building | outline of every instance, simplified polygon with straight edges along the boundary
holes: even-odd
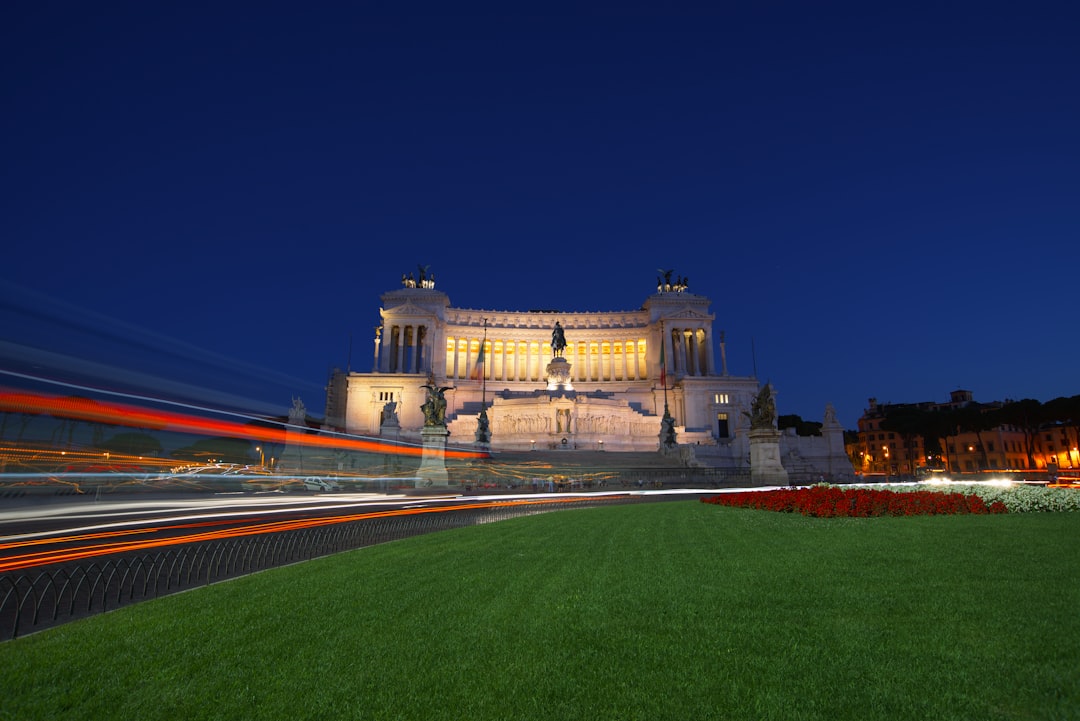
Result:
[[[902,404],[879,404],[876,398],[870,398],[868,407],[858,421],[857,440],[848,444],[848,454],[856,470],[864,474],[917,475],[930,467],[954,473],[992,471],[1046,470],[1049,464],[1064,468],[1080,468],[1080,456],[1065,427],[1044,425],[1031,440],[1031,455],[1029,459],[1027,434],[1024,429],[1007,424],[998,425],[978,433],[955,426],[940,441],[942,453],[938,459],[927,456],[926,441],[922,435],[913,435],[906,440],[896,430],[890,430],[886,419],[895,409],[905,408],[944,413],[977,405],[984,413],[1002,408],[1005,402],[976,404],[971,390],[954,390],[946,402],[926,401]]]
[[[447,294],[435,289],[433,280],[402,277],[402,288],[382,294],[381,322],[373,342],[370,372],[334,371],[327,386],[327,427],[355,434],[417,440],[424,420],[421,409],[429,380],[446,387],[446,415],[451,445],[474,445],[481,411],[485,410],[490,424],[492,452],[551,450],[658,451],[665,406],[674,419],[678,451],[687,464],[746,469],[749,462],[748,411],[760,385],[754,376],[729,374],[723,333],[714,333],[709,298],[690,292],[683,281],[664,278],[636,311],[568,312],[553,310],[479,310],[453,307]],[[842,429],[833,417],[817,441],[786,435],[786,456],[799,468],[821,474],[852,473],[843,450]],[[552,344],[556,323],[562,329],[566,347],[553,353]]]

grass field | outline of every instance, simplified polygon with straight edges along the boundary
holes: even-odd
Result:
[[[280,569],[142,604],[0,645],[0,718],[6,719],[657,719],[1080,719],[1080,513],[824,520],[684,501],[564,511],[405,540]]]

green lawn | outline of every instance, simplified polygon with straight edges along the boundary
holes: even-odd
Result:
[[[1079,719],[1080,702],[1080,513],[826,520],[713,506],[687,501],[564,511],[421,537],[333,556],[138,605],[0,645],[0,719],[575,719],[823,719]]]

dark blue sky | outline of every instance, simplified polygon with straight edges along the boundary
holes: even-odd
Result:
[[[712,301],[716,328],[727,332],[730,371],[773,381],[780,411],[818,420],[828,401],[851,428],[871,395],[892,402],[946,399],[950,390],[967,387],[980,400],[1079,394],[1075,277],[1080,261],[1080,16],[1074,4],[713,3],[707,8],[660,4],[536,6],[530,11],[416,3],[208,4],[15,2],[0,8],[3,263],[0,290],[6,367],[89,362],[216,388],[285,410],[294,394],[319,413],[328,369],[347,363],[351,336],[353,369],[369,370],[380,296],[419,264],[429,265],[454,306],[497,309],[630,310],[655,289],[656,268],[672,268]]]

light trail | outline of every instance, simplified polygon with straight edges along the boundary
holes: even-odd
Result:
[[[153,410],[137,406],[70,396],[59,396],[25,391],[3,390],[0,394],[0,412],[54,416],[89,422],[212,436],[228,436],[276,444],[292,444],[333,449],[374,453],[419,456],[423,454],[422,446],[333,433],[311,434],[308,429],[284,424],[280,427],[265,428],[237,422],[200,417],[171,411]],[[444,457],[454,459],[471,459],[488,458],[490,453],[447,448]]]
[[[256,522],[208,531],[163,538],[123,540],[12,555],[0,560],[0,573],[117,554],[211,541],[271,534],[380,518],[398,517],[465,510],[475,510],[557,503],[572,503],[596,497],[574,496],[557,498],[535,498],[492,501],[477,503],[405,508],[312,518]],[[44,542],[54,544],[76,542],[93,539],[99,540],[172,531],[179,529],[233,523],[238,521],[223,521],[176,525],[160,524],[140,529],[56,537],[45,541],[39,539],[7,544],[5,549],[32,548]]]

